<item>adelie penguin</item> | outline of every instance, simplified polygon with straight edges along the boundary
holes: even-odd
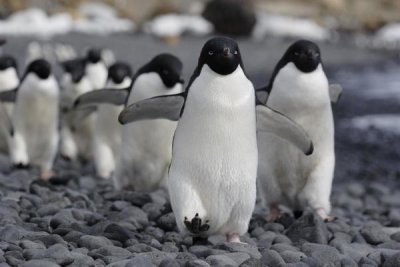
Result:
[[[285,140],[274,136],[258,133],[259,158],[258,179],[260,194],[265,203],[270,206],[269,220],[276,220],[280,215],[279,205],[284,205],[295,211],[295,216],[299,215],[307,207],[313,208],[323,220],[332,220],[329,214],[331,209],[330,198],[335,161],[334,144],[334,124],[331,105],[331,101],[336,103],[341,93],[341,86],[329,86],[321,60],[321,53],[319,47],[314,43],[301,39],[290,46],[276,66],[268,86],[257,92],[261,99],[269,107],[289,117],[303,127],[313,141],[314,147],[314,153],[307,157]]]
[[[214,234],[225,234],[228,242],[240,242],[239,236],[246,232],[255,205],[256,195],[256,180],[258,157],[256,130],[277,134],[291,141],[305,153],[311,153],[312,143],[303,130],[288,118],[262,105],[256,105],[255,89],[246,75],[237,43],[231,38],[219,37],[208,40],[201,51],[197,66],[185,91],[180,94],[150,98],[128,106],[119,117],[121,124],[139,120],[164,118],[178,122],[173,142],[172,157],[167,183],[173,211],[180,231],[187,232],[197,236],[206,236]]]
[[[74,59],[60,63],[64,71],[61,80],[61,116],[62,120],[60,133],[61,137],[60,148],[60,152],[63,157],[70,160],[75,160],[80,159],[87,161],[92,159],[92,147],[94,132],[95,120],[94,116],[87,116],[81,118],[83,112],[75,112],[73,108],[73,104],[76,99],[83,94],[93,90],[93,86],[85,72],[85,62],[81,59]]]
[[[0,58],[0,92],[15,89],[19,84],[19,80],[16,60],[12,56],[6,55],[2,55]],[[10,136],[11,115],[13,107],[13,103],[0,103],[0,129],[1,133],[0,142],[0,151],[4,153],[8,153],[8,148],[11,135]]]
[[[122,130],[122,145],[117,159],[115,171],[113,175],[114,183],[117,189],[126,188],[132,188],[139,191],[149,191],[157,189],[163,185],[166,174],[171,158],[171,147],[173,136],[176,126],[176,122],[160,119],[157,120],[148,120],[137,122],[124,126]],[[76,105],[80,106],[104,103],[111,103],[115,105],[131,104],[154,96],[163,95],[174,94],[182,92],[182,85],[183,81],[181,77],[182,69],[182,64],[180,60],[174,56],[169,54],[161,54],[156,56],[149,62],[140,68],[133,79],[132,84],[125,89],[121,89],[117,90],[111,89],[98,90],[84,95],[77,100]]]
[[[103,178],[110,178],[115,169],[117,159],[120,149],[122,138],[122,127],[118,121],[118,116],[125,105],[114,105],[105,103],[105,104],[98,105],[93,142],[93,154],[96,171],[99,176]],[[106,87],[115,90],[123,89],[131,85],[132,79],[132,72],[131,67],[127,64],[122,62],[118,62],[109,67],[108,79]]]
[[[41,178],[47,180],[53,176],[52,166],[57,152],[57,147],[59,138],[58,131],[59,88],[56,80],[51,71],[51,67],[49,63],[42,59],[38,59],[29,64],[18,88],[14,90],[2,92],[0,94],[0,100],[5,101],[16,101],[12,115],[12,122],[10,152],[11,160],[14,165],[18,167],[23,167],[31,164],[40,168]]]
[[[92,48],[88,50],[85,60],[86,60],[85,71],[85,73],[88,78],[92,84],[94,90],[96,90],[104,88],[107,80],[108,72],[108,71],[107,67],[102,58],[102,49]]]

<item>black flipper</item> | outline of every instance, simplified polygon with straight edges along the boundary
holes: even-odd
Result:
[[[275,135],[288,141],[300,149],[304,154],[308,155],[312,154],[313,150],[313,144],[311,140],[306,133],[302,127],[284,115],[278,112],[271,109],[264,105],[256,105],[257,125],[257,131],[262,132],[271,133]]]
[[[119,116],[119,121],[121,124],[125,124],[136,121],[150,119],[160,119],[162,118],[170,120],[175,121],[179,120],[181,113],[183,107],[185,102],[185,96],[183,92],[179,94],[169,95],[160,96],[147,99],[131,104],[122,111]]]
[[[104,104],[123,105],[125,104],[129,94],[129,90],[127,89],[99,89],[101,90],[96,90],[88,92],[80,96],[74,103],[74,107],[84,106],[89,105]]]
[[[9,90],[0,92],[0,101],[3,102],[16,102],[17,94],[17,89],[11,89],[13,90]]]
[[[97,106],[85,106],[75,109],[71,110],[65,115],[67,116],[66,120],[70,121],[72,130],[74,130],[79,127],[79,126],[84,120],[86,118],[92,114],[93,113],[97,111]]]
[[[332,84],[330,85],[329,86],[329,93],[330,99],[332,103],[337,103],[340,99],[341,95],[343,91],[343,88],[338,84]]]

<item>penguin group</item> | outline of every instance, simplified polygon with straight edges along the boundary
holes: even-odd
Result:
[[[240,236],[247,232],[258,193],[265,207],[269,208],[267,219],[272,222],[280,217],[282,205],[290,209],[297,218],[306,209],[311,208],[325,221],[332,221],[330,199],[335,161],[334,146],[334,124],[331,104],[339,100],[342,90],[340,86],[329,83],[325,73],[320,49],[315,43],[305,40],[296,41],[286,51],[277,64],[267,85],[256,89],[248,77],[237,41],[227,37],[213,37],[206,42],[200,52],[198,63],[186,85],[182,78],[183,64],[175,55],[164,53],[156,55],[134,73],[129,64],[119,61],[107,66],[99,49],[90,49],[84,57],[60,62],[63,72],[59,84],[49,62],[42,58],[31,61],[19,79],[16,61],[9,55],[0,55],[0,124],[2,137],[0,150],[8,152],[11,162],[15,168],[39,168],[41,180],[50,180],[58,175],[52,169],[57,155],[71,161],[93,161],[98,178],[111,179],[118,190],[152,191],[162,188],[167,190],[179,230],[200,238],[215,234],[225,235],[228,242],[240,242]]]

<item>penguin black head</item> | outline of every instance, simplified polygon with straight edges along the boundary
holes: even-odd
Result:
[[[131,67],[127,64],[122,62],[117,62],[110,66],[108,73],[108,79],[111,79],[115,84],[119,84],[127,77],[132,77],[132,71]]]
[[[313,71],[317,68],[321,61],[320,49],[316,44],[310,41],[304,40],[299,40],[293,44],[288,48],[281,61],[285,65],[290,62],[293,62],[298,69],[304,73],[308,73]]]
[[[145,73],[154,72],[158,73],[164,84],[168,88],[172,88],[178,83],[184,83],[183,79],[181,78],[183,66],[182,62],[178,58],[173,55],[164,53],[166,54],[160,54],[156,56],[148,63],[144,66],[138,71],[138,75]]]
[[[26,72],[26,74],[33,73],[37,75],[40,79],[46,79],[50,76],[51,72],[51,66],[49,62],[43,59],[39,59],[32,61],[28,66]]]
[[[87,58],[88,62],[93,63],[93,64],[98,63],[101,59],[101,53],[102,53],[101,49],[91,48],[93,49],[88,50],[87,54]]]
[[[227,37],[218,37],[210,39],[206,42],[202,49],[199,60],[199,66],[206,64],[214,71],[219,74],[224,75],[230,74],[235,71],[238,65],[242,65],[242,62],[240,52],[238,45],[235,40]]]
[[[4,55],[0,57],[0,71],[7,70],[5,69],[12,68],[17,69],[17,64],[15,60],[12,56],[6,55]]]
[[[74,60],[70,60],[62,62],[61,65],[66,73],[69,73],[71,76],[71,78],[74,83],[78,83],[83,77],[85,73],[85,64],[83,60],[79,59],[72,59]]]

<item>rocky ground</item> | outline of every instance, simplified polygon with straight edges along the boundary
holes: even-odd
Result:
[[[205,242],[193,244],[192,237],[179,235],[165,192],[159,191],[147,194],[127,191],[115,191],[111,183],[97,178],[93,174],[93,165],[83,166],[58,159],[56,165],[58,178],[49,183],[38,181],[36,171],[11,170],[6,157],[0,157],[0,267],[11,266],[33,267],[74,266],[162,266],[166,267],[185,266],[349,266],[400,266],[400,171],[398,164],[400,157],[400,147],[395,134],[377,129],[357,130],[347,122],[353,117],[373,113],[400,113],[400,108],[396,99],[372,99],[365,96],[365,91],[376,86],[367,79],[372,75],[385,76],[387,69],[400,68],[393,64],[382,64],[392,56],[372,51],[353,48],[349,45],[323,44],[323,50],[331,81],[343,83],[345,92],[339,104],[335,106],[337,166],[332,198],[333,214],[339,218],[333,222],[325,223],[309,211],[297,220],[286,214],[275,223],[268,223],[264,220],[265,210],[258,202],[248,233],[241,239],[248,244],[225,244],[223,236],[212,236]],[[196,39],[185,40],[177,47],[165,47],[156,42],[149,42],[148,37],[116,37],[111,40],[72,36],[67,36],[55,41],[68,41],[83,47],[91,42],[109,46],[117,51],[117,58],[124,58],[137,66],[156,51],[168,50],[178,54],[186,64],[186,77],[193,68],[202,40]],[[263,43],[254,43],[242,40],[241,47],[250,76],[259,84],[263,83],[277,58],[287,45],[287,40],[273,40]],[[18,53],[26,44],[26,39],[13,39],[7,52]],[[385,83],[374,89],[379,90],[385,87]]]

